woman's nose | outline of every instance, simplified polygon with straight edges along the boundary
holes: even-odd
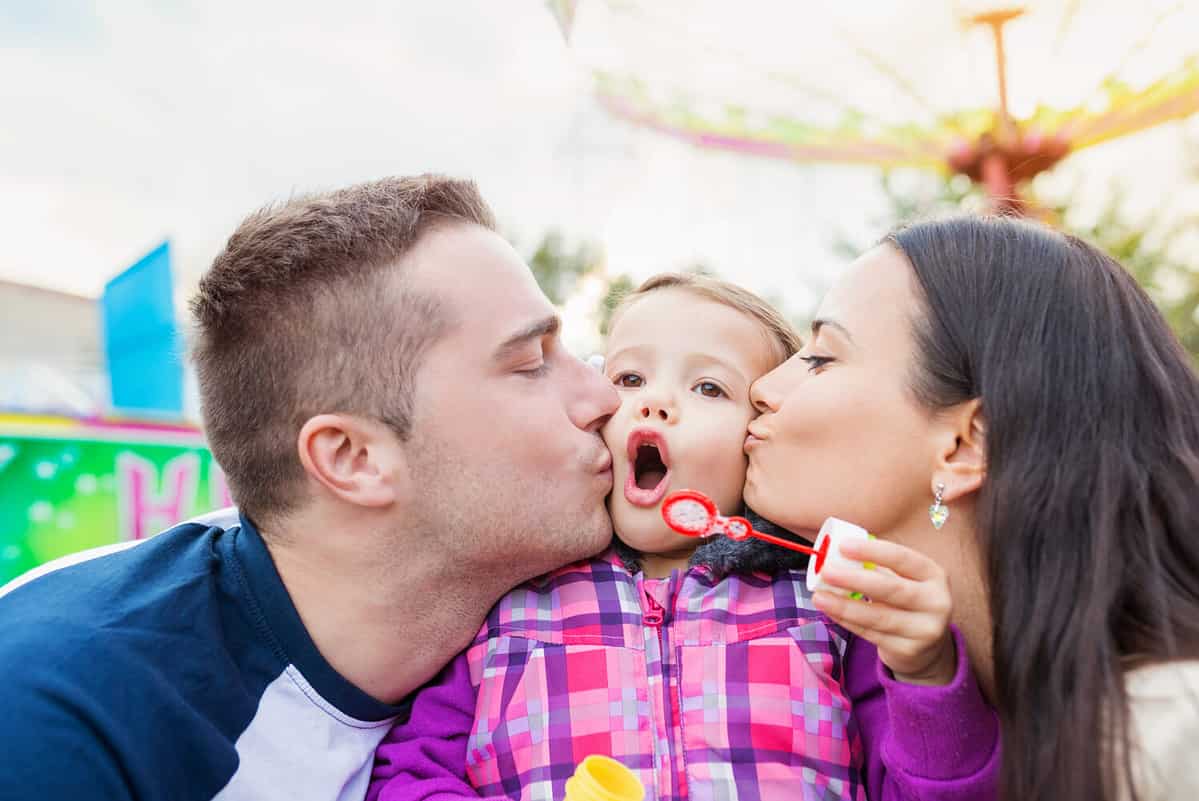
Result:
[[[750,402],[759,413],[776,412],[778,408],[778,398],[775,384],[770,379],[775,373],[771,372],[761,377],[752,383],[749,392]]]

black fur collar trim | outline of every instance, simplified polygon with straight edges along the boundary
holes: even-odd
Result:
[[[784,570],[803,570],[808,566],[809,556],[753,538],[738,542],[723,536],[714,536],[701,542],[689,561],[689,566],[703,566],[709,568],[718,577],[733,574],[763,573],[773,575]],[[756,530],[802,544],[809,544],[790,532],[762,518],[751,510],[747,510],[746,516]],[[614,536],[613,547],[626,569],[635,574],[641,571],[641,554]]]

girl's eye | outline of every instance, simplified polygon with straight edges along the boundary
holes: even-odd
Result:
[[[821,368],[834,361],[832,357],[814,356],[801,356],[800,359],[808,364],[808,368],[809,372],[816,372]]]
[[[634,373],[625,373],[617,376],[613,382],[616,386],[627,388],[638,388],[642,386],[644,382],[642,377]]]
[[[714,382],[708,381],[702,381],[695,386],[692,390],[706,397],[717,398],[727,396],[722,388]]]

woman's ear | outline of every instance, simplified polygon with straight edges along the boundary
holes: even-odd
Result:
[[[943,485],[942,500],[948,503],[978,491],[986,475],[986,426],[981,399],[976,398],[960,404],[942,412],[945,425],[944,447],[938,455],[930,491],[935,494],[938,485]]]
[[[408,481],[407,465],[404,451],[397,435],[383,423],[353,415],[339,414],[321,414],[308,419],[302,427],[297,440],[298,455],[308,477],[338,499],[357,506],[382,508],[405,498]]]

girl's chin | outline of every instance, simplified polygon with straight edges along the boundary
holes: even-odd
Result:
[[[758,485],[753,479],[752,473],[747,473],[746,480],[743,491],[743,497],[746,505],[763,516],[771,519],[769,515],[761,508],[764,506],[770,506],[770,494],[762,489]]]
[[[692,551],[703,541],[699,539],[678,534],[663,525],[662,529],[653,528],[648,530],[635,526],[622,527],[618,524],[615,529],[622,542],[637,551],[665,556],[672,556],[683,552]]]

